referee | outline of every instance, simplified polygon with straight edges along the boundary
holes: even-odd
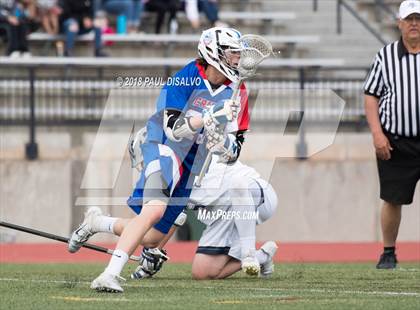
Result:
[[[420,0],[406,0],[400,4],[398,25],[402,37],[397,41],[386,46],[377,53],[372,67],[367,77],[364,88],[365,98],[365,112],[373,138],[376,154],[380,185],[380,197],[384,202],[381,213],[381,223],[384,246],[384,250],[375,268],[380,269],[394,269],[398,263],[395,253],[395,246],[401,219],[401,206],[412,203],[416,185],[420,178]]]

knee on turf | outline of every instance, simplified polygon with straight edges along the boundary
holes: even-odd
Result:
[[[192,274],[193,279],[196,280],[211,280],[218,279],[218,276],[220,272],[221,271],[216,269],[210,268],[198,268],[193,265]]]

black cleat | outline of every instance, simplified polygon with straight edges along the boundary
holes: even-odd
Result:
[[[380,257],[379,261],[376,266],[377,269],[395,269],[397,265],[398,262],[395,254],[393,253],[386,253],[388,254],[383,253]]]

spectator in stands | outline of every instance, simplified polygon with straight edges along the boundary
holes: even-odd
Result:
[[[62,12],[61,8],[58,4],[58,0],[36,0],[37,5],[39,17],[43,28],[47,33],[53,36],[57,35],[59,32],[59,16]],[[63,41],[59,40],[55,42],[56,47],[57,55],[62,56],[64,52],[64,46]]]
[[[96,0],[100,2],[100,3],[96,5],[96,10],[102,10],[111,15],[124,16],[124,19],[126,22],[125,28],[127,28],[129,33],[133,33],[137,32],[141,21],[141,14],[143,10],[143,2],[140,0]]]
[[[17,57],[21,56],[26,57],[30,57],[27,39],[27,33],[36,27],[36,7],[34,2],[30,0],[2,0],[0,3],[0,21],[6,29],[8,38],[8,47],[5,53],[11,57]]]
[[[183,0],[184,4],[185,10],[187,17],[190,22],[193,29],[198,30],[200,26],[200,21],[199,12],[203,12],[212,26],[223,27],[229,27],[226,23],[219,21],[218,11],[219,12],[217,0]]]
[[[155,12],[157,13],[157,17],[155,25],[155,33],[157,34],[161,32],[162,25],[163,25],[165,20],[165,16],[167,12],[169,13],[168,28],[168,33],[177,33],[178,25],[176,19],[176,11],[180,9],[180,4],[179,0],[143,0],[144,4],[144,8],[146,11]]]
[[[419,77],[420,51],[420,0],[405,0],[400,5],[398,26],[401,32],[401,38],[397,41],[387,45],[378,52],[364,87],[366,117],[370,127],[376,152],[380,186],[380,197],[384,202],[381,213],[381,221],[384,249],[376,268],[381,269],[396,269],[397,261],[395,253],[395,247],[401,220],[402,206],[412,204],[416,186],[420,179],[420,81]]]
[[[115,34],[115,28],[111,26],[105,12],[103,11],[99,11],[95,13],[95,18],[99,23],[101,30],[102,34]],[[105,46],[111,46],[115,43],[112,41],[104,41],[103,44]]]
[[[36,0],[38,11],[43,29],[50,35],[57,35],[59,31],[59,16],[62,12],[61,8],[58,5],[57,0]]]
[[[95,35],[94,44],[94,55],[97,57],[101,57],[108,56],[102,51],[101,29],[98,21],[94,20],[94,9],[92,0],[61,0],[60,4],[63,11],[60,17],[61,30],[65,35],[65,50],[64,52],[65,56],[72,56],[76,36],[88,33],[93,30]]]

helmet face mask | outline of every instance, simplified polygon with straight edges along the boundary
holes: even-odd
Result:
[[[238,82],[239,74],[237,69],[240,57],[241,47],[239,41],[241,35],[236,29],[228,28],[214,27],[203,32],[198,45],[199,56],[205,59],[207,63],[214,67],[228,79],[233,82]]]
[[[220,58],[222,62],[224,62],[225,65],[229,67],[233,70],[237,70],[241,53],[240,49],[222,46],[219,51],[221,55]]]

